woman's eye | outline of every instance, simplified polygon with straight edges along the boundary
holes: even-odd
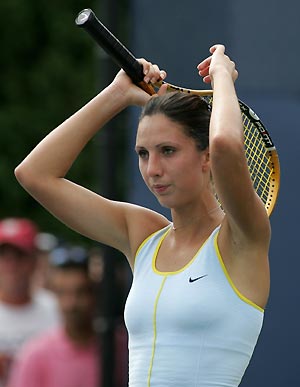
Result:
[[[138,152],[138,156],[143,159],[147,157],[148,156],[148,152],[145,150],[139,150]]]
[[[170,155],[174,153],[175,151],[175,149],[170,147],[164,147],[162,150],[163,154],[166,155]]]

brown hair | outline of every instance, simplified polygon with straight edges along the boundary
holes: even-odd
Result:
[[[140,122],[144,116],[151,116],[155,114],[163,114],[171,120],[182,125],[186,135],[194,139],[198,149],[203,150],[207,148],[209,144],[209,134],[210,112],[209,108],[205,101],[200,96],[179,92],[171,92],[164,95],[151,98],[144,107],[140,116]]]

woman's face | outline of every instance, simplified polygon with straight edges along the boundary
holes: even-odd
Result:
[[[138,129],[136,143],[136,151],[139,157],[139,167],[143,178],[149,189],[157,198],[162,205],[169,208],[179,207],[199,198],[202,190],[208,187],[210,181],[208,150],[200,151],[197,148],[194,140],[186,135],[181,125],[174,122],[162,114],[157,114],[150,116],[145,116],[140,122]]]

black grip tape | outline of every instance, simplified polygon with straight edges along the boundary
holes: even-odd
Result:
[[[91,9],[85,9],[79,13],[75,21],[76,25],[86,30],[97,43],[101,46],[117,65],[123,69],[132,80],[133,82],[137,84],[142,81],[144,77],[143,72],[143,67],[134,56],[112,33],[100,22]]]

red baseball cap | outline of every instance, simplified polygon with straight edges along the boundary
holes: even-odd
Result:
[[[22,218],[8,218],[0,221],[0,245],[8,244],[14,246],[15,246],[29,254],[33,253],[36,248],[36,239],[38,232],[37,226],[30,220]]]

